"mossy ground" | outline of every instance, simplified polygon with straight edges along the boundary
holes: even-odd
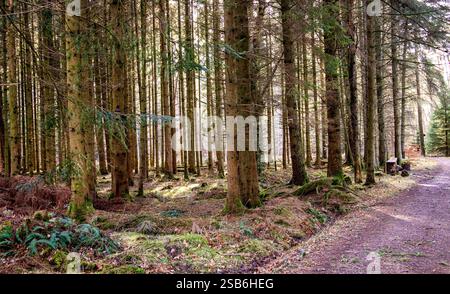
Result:
[[[228,215],[223,213],[226,193],[226,181],[212,176],[193,177],[188,182],[181,178],[169,180],[159,179],[144,184],[145,193],[143,197],[133,197],[132,201],[97,208],[87,221],[103,230],[121,245],[121,250],[117,253],[102,257],[96,256],[88,252],[81,252],[83,272],[124,274],[131,273],[185,273],[234,272],[282,253],[303,241],[331,222],[340,214],[365,203],[370,199],[391,195],[400,190],[405,189],[414,183],[413,179],[378,175],[378,185],[370,189],[360,185],[353,185],[349,187],[358,197],[351,196],[352,202],[341,194],[329,194],[327,199],[323,198],[327,191],[315,192],[299,197],[294,193],[299,188],[287,186],[291,171],[270,169],[265,172],[261,186],[262,206],[237,215]],[[48,257],[32,257],[36,262],[27,265],[15,264],[12,259],[5,262],[4,272],[64,272],[64,252],[56,252]],[[98,182],[99,197],[105,199],[109,193],[110,177],[101,177]],[[326,173],[324,169],[309,169],[310,182],[324,177]],[[9,221],[15,222],[14,217],[8,217],[0,212],[0,224]],[[419,162],[423,168],[433,168],[427,161]],[[345,168],[345,174],[352,174],[351,168]],[[346,210],[335,209],[344,205]],[[131,195],[135,195],[137,191],[131,190]]]

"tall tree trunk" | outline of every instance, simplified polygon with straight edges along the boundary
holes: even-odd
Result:
[[[209,5],[207,0],[204,3],[204,29],[205,41],[206,69],[207,67],[206,75],[207,109],[207,115],[209,121],[212,115],[212,88],[210,66],[210,61],[209,38],[209,29],[210,31],[209,22]],[[213,168],[212,145],[212,136],[210,132],[208,132],[208,170],[211,175],[213,172]],[[211,122],[207,121],[208,125]]]
[[[293,39],[293,23],[294,17],[292,7],[293,2],[290,0],[282,0],[281,3],[282,30],[283,38],[283,49],[285,78],[285,97],[287,110],[290,141],[290,145],[292,166],[292,175],[291,184],[298,185],[302,185],[308,181],[305,167],[304,154],[300,146],[300,133],[297,112],[297,108],[295,96],[295,73]]]
[[[368,77],[367,78],[368,85],[367,86],[367,112],[366,116],[367,144],[365,147],[367,151],[367,159],[366,166],[367,172],[366,181],[366,185],[370,185],[375,183],[374,164],[374,141],[375,136],[374,129],[375,125],[374,120],[376,82],[376,64],[374,32],[375,24],[374,26],[375,16],[369,16],[367,20],[367,51],[368,61],[366,65],[367,69],[366,69]],[[367,6],[372,1],[366,0]]]
[[[34,171],[35,167],[34,129],[33,120],[33,104],[32,97],[33,93],[32,72],[32,49],[30,49],[30,45],[33,44],[31,37],[30,26],[30,12],[28,11],[29,7],[27,4],[24,4],[25,16],[24,14],[25,22],[25,37],[28,44],[25,45],[25,68],[26,74],[25,85],[26,89],[25,94],[26,120],[26,149],[27,161],[26,170],[32,175]]]
[[[377,18],[375,22],[376,28],[375,39],[376,37],[376,53],[377,69],[376,73],[377,101],[378,127],[378,161],[380,166],[384,168],[387,159],[386,144],[385,124],[384,113],[384,78],[383,74],[384,70],[384,57],[382,43],[383,45],[383,41],[382,24],[381,26],[382,18]]]
[[[196,173],[195,163],[196,165],[195,154],[195,146],[194,113],[194,92],[195,74],[194,69],[188,68],[186,69],[187,106],[187,117],[191,123],[191,127],[190,134],[188,134],[190,142],[189,144],[190,148],[188,152],[188,169],[190,173]],[[194,60],[194,47],[192,37],[192,24],[190,8],[190,0],[185,0],[185,59],[191,62],[195,61]]]
[[[90,111],[87,92],[89,82],[85,73],[89,66],[86,56],[83,51],[88,38],[86,25],[83,18],[87,7],[87,0],[81,0],[78,9],[82,12],[79,16],[67,14],[66,19],[66,26],[67,74],[69,125],[70,134],[70,158],[76,169],[72,174],[71,184],[72,194],[72,199],[69,209],[69,213],[72,217],[83,220],[92,207],[92,200],[90,197],[88,182],[89,175],[87,171],[88,165],[86,142],[86,134],[87,128],[92,127],[85,118],[83,120],[83,115]],[[68,4],[68,11],[72,11],[72,7],[77,5],[76,1]]]
[[[316,50],[317,50],[315,41],[316,37],[315,34],[315,30],[311,31],[312,61],[312,80],[313,86],[314,118],[315,140],[315,165],[319,167],[321,163],[320,135],[321,136],[320,130],[320,126],[318,96],[318,87],[319,82],[317,78],[317,69]]]
[[[19,113],[18,100],[18,85],[16,73],[17,62],[16,55],[16,29],[11,18],[10,17],[7,26],[7,41],[6,48],[7,46],[8,76],[8,98],[9,120],[9,137],[11,161],[10,165],[9,174],[13,176],[18,174],[20,171],[21,148],[20,139]],[[8,11],[12,16],[15,12],[14,1],[8,1]]]
[[[104,123],[102,118],[100,116],[99,120],[100,124],[95,127],[97,145],[99,166],[99,171],[101,175],[105,175],[109,173],[108,172],[106,163],[106,159],[104,135],[104,126],[103,128]],[[99,60],[101,57],[97,55],[94,60],[95,74],[95,82],[96,104],[99,113],[101,113],[103,105],[103,99],[107,98],[102,96],[102,89],[100,73],[100,64]]]
[[[112,190],[113,196],[117,199],[128,196],[129,191],[128,184],[127,155],[127,133],[125,127],[127,123],[125,113],[127,106],[127,92],[125,80],[126,78],[126,63],[124,43],[124,30],[126,11],[126,6],[123,0],[111,0],[110,11],[113,31],[114,35],[113,40],[112,84],[112,104],[114,111],[114,118],[117,124],[111,136],[112,173],[113,181]]]
[[[423,122],[422,100],[421,96],[420,77],[420,66],[419,51],[420,47],[416,44],[415,52],[416,56],[416,60],[417,64],[415,70],[416,85],[417,97],[416,96],[417,102],[417,110],[418,122],[419,140],[421,151],[421,155],[426,157],[425,138]]]
[[[360,183],[362,182],[361,159],[359,144],[359,117],[358,108],[357,85],[356,55],[357,49],[357,45],[355,37],[356,30],[355,29],[353,12],[354,6],[354,0],[346,0],[347,8],[347,34],[352,42],[347,51],[347,67],[349,84],[350,126],[348,129],[349,142],[352,158],[354,172],[355,182]]]
[[[161,78],[161,100],[163,107],[163,115],[167,117],[171,116],[169,97],[169,91],[168,86],[169,78],[169,65],[167,45],[167,33],[168,35],[166,8],[166,0],[160,0],[159,3],[160,37],[161,70],[160,74]],[[169,177],[173,177],[172,152],[172,139],[171,126],[170,122],[164,122],[164,151],[165,157],[164,170],[165,174]]]
[[[43,68],[44,78],[43,85],[44,97],[40,98],[44,100],[44,118],[43,125],[45,140],[45,162],[46,172],[53,172],[56,166],[56,148],[55,141],[56,123],[55,100],[55,89],[54,85],[56,76],[55,72],[56,66],[55,61],[56,61],[53,31],[53,14],[50,8],[47,0],[44,4],[44,7],[42,11],[42,21],[41,25],[43,44]]]
[[[140,114],[140,149],[139,172],[138,194],[143,196],[144,192],[143,185],[144,181],[148,176],[148,147],[147,112],[147,85],[146,81],[147,71],[147,56],[146,52],[147,48],[147,44],[146,40],[147,36],[147,1],[141,1],[140,6],[140,30],[141,36],[140,41],[141,51],[138,50],[138,58],[137,56],[138,64],[138,71],[141,71],[140,78],[139,96]],[[140,58],[142,62],[142,68],[139,67],[140,65]],[[139,57],[139,51],[141,54]]]
[[[6,121],[7,116],[5,115],[6,113],[7,89],[6,85],[8,81],[7,74],[7,46],[3,45],[1,49],[0,56],[0,67],[2,74],[0,77],[0,175],[4,176],[8,176],[7,167],[8,167],[7,160],[7,148],[8,150],[7,141],[7,135],[5,126],[7,122]],[[7,32],[6,28],[8,19],[4,17],[0,19],[0,39],[3,44],[6,44],[6,36]],[[5,6],[6,5],[5,1],[0,1],[0,7],[2,11],[6,9]]]
[[[219,4],[219,0],[213,0],[213,40],[214,48],[213,52],[214,56],[214,80],[215,102],[215,114],[220,120],[222,117],[222,107],[223,103],[222,98],[222,61],[219,47],[221,42],[220,31],[220,23]],[[216,142],[222,145],[218,148],[216,152],[217,164],[217,169],[219,178],[224,178],[225,174],[224,171],[223,144],[223,134],[222,129],[219,128],[217,122],[216,129]]]
[[[326,0],[322,2],[329,14],[326,17],[328,22],[324,28],[325,60],[326,88],[326,97],[328,128],[328,177],[337,176],[343,174],[342,167],[341,142],[340,131],[339,105],[338,72],[337,42],[338,34],[338,12],[336,7],[339,1],[334,0]]]
[[[400,126],[400,122],[398,100],[398,93],[399,95],[398,86],[398,57],[397,48],[398,44],[397,29],[397,23],[398,19],[396,16],[397,12],[395,8],[397,7],[397,0],[391,0],[390,3],[392,8],[391,11],[391,46],[392,68],[392,97],[393,101],[394,121],[394,144],[395,156],[399,163],[401,159],[401,149]]]
[[[408,21],[405,21],[405,26],[403,35],[404,35],[406,39],[403,43],[402,61],[401,70],[401,98],[400,121],[401,119],[400,128],[400,146],[401,150],[402,158],[405,158],[405,154],[406,120],[406,94],[407,64],[407,60],[408,42],[409,44],[408,37]]]
[[[237,57],[229,53],[226,54],[227,78],[226,105],[226,111],[227,115],[235,117],[241,115],[245,117],[250,113],[253,113],[251,87],[249,71],[250,67],[247,53],[249,50],[249,35],[248,10],[251,3],[247,0],[226,0],[224,4],[225,16],[225,42],[236,52],[240,52],[244,56]],[[260,205],[256,155],[256,151],[237,151],[237,135],[235,132],[234,137],[234,150],[227,150],[228,168],[228,187],[225,211],[232,213],[241,212],[244,206],[251,208]],[[245,133],[246,140],[250,139],[248,129]]]
[[[305,114],[305,131],[306,163],[307,166],[311,166],[312,161],[311,146],[310,122],[309,99],[309,91],[310,87],[308,78],[308,60],[307,55],[306,36],[305,32],[302,39],[302,49],[303,71],[303,78],[304,92]]]
[[[157,65],[156,42],[156,33],[157,29],[156,24],[156,20],[158,17],[156,13],[155,8],[157,4],[156,1],[152,1],[152,62],[152,73],[153,85],[152,90],[153,95],[152,99],[153,103],[152,105],[153,111],[153,115],[158,115],[158,106],[157,101],[158,93],[157,95],[158,88],[157,69]],[[159,131],[157,123],[153,123],[153,150],[155,170],[156,175],[159,175],[160,170],[159,159]]]

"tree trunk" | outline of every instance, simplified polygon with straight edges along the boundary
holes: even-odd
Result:
[[[383,43],[383,38],[382,27],[381,23],[382,19],[378,18],[376,20],[376,31],[375,35],[376,39],[376,53],[377,69],[376,73],[377,101],[378,125],[378,136],[379,140],[378,145],[378,161],[380,166],[384,168],[387,159],[386,144],[385,124],[384,113],[384,78],[383,74],[384,70],[384,58],[382,45]]]
[[[394,121],[394,144],[395,156],[399,163],[401,159],[401,155],[400,121],[399,115],[398,96],[398,65],[397,48],[398,44],[397,31],[397,21],[398,21],[396,16],[397,12],[394,8],[398,6],[396,0],[391,0],[390,4],[392,8],[391,11],[391,46],[392,68],[392,97],[393,101]]]
[[[226,56],[227,76],[226,107],[226,111],[227,115],[236,117],[240,115],[246,117],[249,113],[253,113],[251,89],[249,70],[250,69],[248,53],[249,49],[249,36],[248,11],[250,4],[248,0],[226,0],[224,4],[225,16],[225,42],[236,52],[240,52],[243,56],[237,57],[227,52]],[[252,208],[260,205],[256,155],[256,151],[237,151],[237,135],[235,132],[234,139],[234,150],[227,150],[228,168],[228,187],[225,211],[231,213],[241,212],[244,206]],[[246,142],[249,138],[249,131],[246,129]]]
[[[113,179],[112,192],[113,196],[117,199],[121,199],[123,197],[127,197],[129,192],[128,187],[127,151],[127,133],[125,127],[127,125],[125,113],[127,107],[126,71],[126,62],[124,44],[124,39],[125,11],[126,7],[123,0],[112,0],[110,7],[111,18],[113,31],[115,35],[113,42],[112,82],[112,104],[114,112],[114,118],[116,125],[111,136],[112,175]]]
[[[43,125],[45,140],[45,148],[46,172],[51,173],[56,168],[56,150],[55,141],[56,123],[55,100],[55,87],[54,83],[56,75],[55,73],[56,65],[55,63],[56,59],[55,52],[56,52],[53,39],[53,28],[52,24],[53,20],[53,14],[48,2],[44,6],[42,13],[42,21],[41,25],[43,44],[43,68],[44,78],[43,85],[44,97],[40,98],[44,100],[44,118]]]
[[[161,86],[161,100],[163,107],[163,116],[170,117],[171,113],[170,108],[168,83],[170,78],[169,74],[169,65],[167,45],[167,33],[168,35],[166,8],[166,0],[160,0],[159,3],[160,37],[161,70],[160,72]],[[169,177],[173,177],[172,154],[172,142],[171,123],[164,121],[164,152],[165,156],[164,167],[164,173]]]
[[[70,140],[70,158],[76,169],[71,176],[72,199],[69,209],[69,214],[74,218],[83,220],[92,207],[92,200],[89,192],[87,167],[88,163],[86,143],[86,129],[92,126],[83,118],[83,114],[89,112],[89,102],[85,99],[89,97],[85,93],[88,89],[88,83],[87,76],[84,74],[89,65],[86,57],[83,53],[84,46],[88,39],[86,25],[84,22],[83,13],[79,16],[71,15],[66,15],[66,27],[67,73],[68,101]],[[87,6],[87,0],[81,0],[79,9],[85,13]],[[69,11],[71,6],[75,3],[69,3]]]
[[[307,53],[306,38],[306,34],[303,34],[302,43],[302,49],[303,71],[303,78],[304,92],[305,114],[305,131],[306,161],[306,165],[311,166],[312,161],[311,146],[310,122],[309,99],[309,90],[310,88],[308,78],[308,64]]]
[[[301,140],[297,112],[297,108],[295,96],[295,69],[293,52],[293,21],[294,17],[292,7],[292,0],[282,0],[281,4],[283,44],[284,68],[285,72],[285,97],[287,110],[290,141],[290,145],[292,166],[292,175],[291,184],[298,185],[304,185],[308,180],[306,172],[303,151],[301,150],[300,143]]]
[[[416,60],[417,64],[415,69],[415,73],[417,94],[417,108],[418,122],[419,140],[421,151],[421,155],[426,157],[425,138],[423,122],[422,105],[420,81],[420,67],[419,50],[420,46],[416,44],[416,49],[415,47],[416,55]]]
[[[7,43],[6,45],[7,49],[8,73],[8,98],[9,120],[9,139],[10,147],[9,147],[11,158],[9,173],[12,176],[17,175],[20,171],[21,150],[20,137],[19,114],[18,99],[17,95],[18,91],[18,84],[16,74],[17,61],[16,58],[16,30],[10,17],[7,26]],[[15,1],[9,1],[8,6],[8,11],[12,16],[15,12],[14,5]]]
[[[222,107],[223,103],[222,98],[222,81],[223,77],[222,68],[222,63],[219,45],[221,40],[220,33],[220,23],[219,4],[219,0],[213,0],[213,40],[214,48],[213,52],[214,56],[214,80],[215,102],[215,114],[220,120],[222,117]],[[219,178],[224,178],[224,161],[222,148],[218,148],[216,152],[218,174]],[[223,134],[222,129],[216,126],[216,141],[223,146]]]
[[[367,144],[365,148],[367,151],[367,159],[366,166],[367,172],[366,181],[366,185],[375,184],[374,163],[374,120],[376,81],[376,60],[375,51],[374,28],[375,16],[369,16],[367,20],[367,51],[368,61],[366,65],[367,69],[366,69],[368,77],[367,78],[368,85],[367,86],[367,112],[366,116]],[[371,0],[367,0],[366,2],[367,6]]]
[[[27,163],[25,167],[29,174],[33,175],[35,167],[34,129],[33,120],[33,107],[32,68],[32,50],[29,45],[33,44],[32,42],[30,28],[30,12],[28,12],[29,6],[30,5],[24,4],[24,10],[26,11],[24,16],[25,20],[25,37],[28,44],[25,45],[25,103],[24,107],[26,108],[25,112],[26,112],[25,118],[26,122],[26,149]]]
[[[402,158],[405,158],[405,154],[406,120],[406,94],[407,64],[407,58],[408,40],[405,40],[403,46],[402,58],[401,75],[401,100],[400,121],[401,119],[400,128],[400,146],[401,150]],[[403,35],[408,39],[408,21],[405,21],[405,26]]]
[[[318,89],[319,83],[317,79],[317,62],[316,57],[315,30],[313,30],[311,34],[312,50],[312,75],[313,82],[312,80],[313,86],[314,117],[315,139],[315,153],[316,158],[315,160],[315,164],[318,168],[321,164],[321,160],[320,137],[321,133],[320,132],[320,126],[318,98]]]
[[[342,168],[341,142],[340,131],[339,105],[338,72],[337,48],[338,28],[338,16],[334,6],[336,6],[338,1],[334,0],[325,0],[323,3],[331,15],[326,15],[330,22],[324,28],[325,60],[326,88],[326,97],[328,128],[328,176],[332,177],[341,175],[343,173]]]
[[[209,38],[209,5],[207,0],[204,3],[204,27],[205,43],[206,67],[207,69],[206,74],[206,78],[207,106],[207,114],[208,120],[212,117],[212,88],[210,66],[210,61]],[[208,132],[208,168],[209,174],[213,174],[213,170],[212,145],[212,136],[210,132]],[[207,123],[209,124],[209,120]]]
[[[348,130],[349,142],[353,165],[355,181],[357,183],[362,183],[361,158],[359,144],[359,117],[358,108],[357,85],[356,55],[357,49],[357,44],[355,38],[355,34],[356,32],[353,18],[354,0],[346,0],[347,8],[347,34],[352,41],[347,51],[347,58],[349,87],[350,121],[350,126]]]
[[[196,172],[195,164],[196,165],[194,146],[195,146],[194,113],[194,82],[195,74],[194,69],[188,68],[186,69],[187,106],[187,116],[191,124],[191,128],[189,136],[190,144],[187,144],[191,147],[188,152],[188,169],[191,174]],[[193,62],[194,60],[194,49],[192,37],[192,28],[190,6],[190,0],[185,0],[185,53],[185,57],[188,61]]]

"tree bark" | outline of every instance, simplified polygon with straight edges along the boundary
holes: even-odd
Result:
[[[381,19],[377,17],[376,22],[376,31],[375,35],[376,41],[376,53],[377,69],[376,73],[377,101],[378,127],[378,162],[381,167],[385,168],[385,164],[387,159],[386,144],[385,124],[384,111],[384,78],[383,74],[384,70],[384,63],[383,46],[382,48],[383,40],[383,35],[382,30]]]
[[[112,190],[112,194],[118,201],[123,197],[127,197],[129,193],[128,182],[127,153],[127,132],[125,128],[127,124],[127,119],[125,113],[127,106],[126,71],[126,63],[124,43],[125,8],[125,4],[123,0],[111,0],[110,10],[113,33],[114,33],[113,42],[112,82],[112,105],[114,112],[115,127],[111,138],[112,174],[113,181]]]
[[[223,116],[222,115],[223,98],[222,100],[222,82],[223,76],[222,63],[219,45],[221,40],[220,33],[220,23],[219,4],[219,0],[213,0],[213,41],[214,47],[213,51],[214,57],[214,80],[215,102],[215,114],[220,120]],[[223,152],[220,148],[216,151],[217,165],[217,169],[219,178],[224,178],[225,175],[224,170],[224,159]],[[222,129],[219,129],[216,124],[216,142],[223,145],[222,141],[223,137]]]
[[[71,15],[66,15],[66,29],[67,71],[68,103],[70,150],[70,159],[75,169],[71,176],[71,183],[72,197],[69,209],[69,214],[74,218],[83,220],[92,208],[92,200],[88,184],[88,179],[89,175],[87,171],[88,167],[87,149],[86,142],[86,129],[93,126],[82,116],[90,111],[89,106],[88,97],[85,93],[88,89],[88,81],[85,72],[89,65],[86,57],[83,53],[83,49],[88,38],[86,25],[83,18],[84,13],[79,16]],[[80,3],[80,10],[85,13],[87,6],[87,0],[82,0]]]
[[[349,142],[354,172],[355,182],[360,183],[362,182],[361,159],[359,144],[359,121],[357,89],[357,80],[356,59],[357,45],[355,37],[356,29],[353,21],[354,15],[353,17],[354,1],[352,0],[346,0],[347,8],[347,33],[352,42],[347,51],[347,66],[349,85],[350,122],[350,126],[348,130]]]
[[[398,86],[398,57],[397,48],[398,44],[397,29],[397,20],[395,7],[397,7],[397,0],[391,0],[390,4],[392,8],[391,11],[391,45],[392,67],[392,97],[393,101],[394,121],[394,144],[395,156],[400,164],[401,158],[401,149],[400,126],[400,122],[398,100],[398,93],[399,95]]]
[[[227,69],[226,110],[227,115],[236,117],[240,115],[245,117],[254,112],[253,105],[249,71],[250,67],[248,54],[249,48],[249,36],[248,11],[251,3],[247,0],[226,0],[224,4],[225,16],[225,42],[235,51],[243,55],[237,57],[227,52],[225,60]],[[244,207],[252,208],[260,205],[258,177],[255,151],[237,151],[237,135],[235,132],[234,139],[234,150],[227,150],[228,168],[228,187],[225,211],[231,213],[241,212]],[[246,142],[249,138],[249,133],[246,129]]]
[[[327,109],[328,131],[328,176],[332,177],[342,175],[342,160],[341,149],[340,126],[339,108],[338,69],[337,49],[338,27],[338,15],[336,10],[337,0],[326,0],[322,2],[329,14],[327,16],[329,23],[324,28],[325,60],[326,88],[326,101]]]
[[[366,116],[367,144],[365,148],[367,151],[367,159],[366,166],[367,172],[365,185],[375,184],[374,163],[374,124],[375,95],[376,87],[376,60],[375,51],[374,28],[375,16],[369,16],[367,20],[367,51],[368,61],[366,65],[367,76],[367,112]],[[370,0],[366,0],[366,4],[369,6]]]
[[[295,94],[295,73],[293,39],[293,12],[292,7],[294,3],[290,0],[281,0],[281,9],[283,42],[284,69],[285,87],[285,96],[288,120],[288,124],[290,141],[291,158],[292,164],[292,178],[290,183],[294,185],[304,185],[308,180],[305,167],[304,154],[299,143],[301,142]]]
[[[17,62],[16,53],[16,30],[10,17],[7,26],[7,58],[8,66],[7,64],[8,76],[8,95],[9,129],[9,141],[10,147],[9,147],[11,158],[9,172],[11,176],[17,175],[20,171],[21,150],[20,137],[19,115],[18,98],[18,85],[16,73]],[[8,6],[8,11],[12,16],[15,12],[14,1],[9,1]]]

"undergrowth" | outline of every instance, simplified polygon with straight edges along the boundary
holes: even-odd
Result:
[[[77,225],[72,219],[65,217],[54,217],[47,221],[26,219],[18,227],[14,228],[11,223],[6,223],[1,226],[0,233],[0,255],[5,256],[12,256],[19,252],[20,248],[27,248],[29,256],[38,254],[42,255],[55,250],[78,251],[84,248],[94,249],[95,253],[102,255],[113,253],[119,251],[119,245],[114,241],[102,233],[98,228],[88,224],[83,224]]]

